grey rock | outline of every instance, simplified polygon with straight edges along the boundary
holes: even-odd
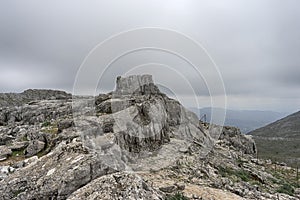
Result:
[[[120,200],[125,199],[136,199],[155,200],[159,200],[163,199],[163,195],[161,195],[159,191],[157,191],[145,182],[142,179],[142,178],[134,174],[122,172],[123,173],[119,173],[103,176],[91,182],[85,186],[81,188],[72,194],[68,199],[69,200],[85,199],[89,200],[96,199],[107,200],[116,199]]]
[[[0,161],[8,159],[6,158],[12,154],[11,148],[10,150],[7,146],[6,146],[0,146]]]
[[[47,199],[51,198],[60,199],[65,199],[75,191],[88,183],[92,180],[104,175],[115,172],[116,171],[112,170],[94,154],[90,154],[83,148],[81,143],[74,141],[68,144],[61,143],[50,153],[36,160],[36,159],[28,165],[19,169],[2,180],[2,184],[0,184],[0,194],[2,194],[2,199],[6,200],[11,199]]]
[[[152,76],[150,75],[130,75],[132,76],[124,77],[117,77],[116,90],[116,94],[119,95],[136,95],[134,94],[141,95],[156,94],[160,93],[160,92],[157,86],[153,84]]]
[[[64,120],[60,120],[57,125],[58,129],[58,131],[59,133],[63,131],[65,129],[67,129],[73,126],[74,126],[74,121],[71,119],[62,119]]]
[[[159,189],[163,192],[168,193],[172,193],[176,190],[176,186],[175,185],[171,185],[171,186],[160,187]]]
[[[51,90],[46,90],[30,89],[20,93],[6,93],[0,94],[0,106],[2,107],[15,106],[20,106],[33,101],[38,100],[48,100],[55,99],[59,100],[64,99],[71,99],[72,95],[67,93],[63,91]]]
[[[185,190],[185,184],[182,182],[178,182],[180,183],[176,183],[175,185],[177,188],[177,190]]]
[[[26,148],[29,144],[29,143],[28,141],[25,141],[21,142],[15,142],[12,144],[8,146],[12,151],[18,151]]]
[[[0,180],[1,180],[7,177],[9,174],[14,172],[16,170],[12,167],[8,166],[0,166]]]
[[[27,147],[25,151],[25,155],[26,157],[30,157],[35,155],[39,153],[40,152],[45,149],[45,143],[41,141],[37,140],[33,140],[35,141],[31,141]]]
[[[246,154],[256,154],[257,150],[255,142],[250,135],[241,134],[240,130],[238,128],[230,127],[223,127],[223,129],[222,134],[221,134],[219,139],[221,139],[227,142],[228,145],[231,145],[238,150],[239,150]]]

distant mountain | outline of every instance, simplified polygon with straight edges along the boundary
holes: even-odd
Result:
[[[251,131],[266,125],[279,119],[285,116],[286,116],[286,114],[277,112],[269,111],[247,110],[226,110],[225,124],[224,125],[230,126],[234,126],[240,128],[243,133],[247,133]],[[191,111],[195,112],[197,115],[202,117],[205,113],[207,116],[207,120],[210,121],[211,117],[211,112],[212,108],[207,107],[209,108],[196,109],[198,108],[191,108]],[[224,109],[220,108],[215,108],[215,111],[216,115],[212,121],[214,123],[219,124],[220,120],[220,116],[224,113]]]
[[[300,164],[300,111],[299,111],[275,122],[251,132],[248,134],[252,135],[257,144],[258,152],[259,156],[263,158],[270,158],[274,160],[281,161],[285,162],[292,165]]]

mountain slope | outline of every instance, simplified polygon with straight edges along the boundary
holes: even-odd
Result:
[[[289,164],[293,165],[297,165],[297,162],[300,163],[300,145],[299,147],[300,141],[300,111],[299,111],[275,122],[251,132],[248,134],[251,134],[255,140],[258,148],[259,156],[266,158],[270,158],[279,161],[283,161]]]

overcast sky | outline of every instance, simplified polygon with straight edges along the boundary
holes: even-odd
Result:
[[[209,0],[205,1],[197,0],[152,0],[86,1],[66,0],[28,1],[2,0],[0,4],[0,92],[19,92],[29,88],[49,88],[66,90],[71,92],[74,84],[76,74],[85,57],[95,46],[109,37],[120,32],[135,28],[148,27],[159,27],[175,30],[187,35],[202,44],[218,66],[224,81],[229,108],[240,109],[272,110],[276,111],[291,112],[299,110],[300,102],[300,0],[253,0],[249,1],[237,0]],[[126,65],[136,58],[138,54],[119,61],[118,66]],[[207,106],[207,93],[197,92],[199,99],[203,100],[203,106]],[[108,81],[99,87],[107,89],[114,88],[113,81]],[[115,70],[113,74],[125,74],[124,70]],[[175,88],[178,83],[171,78],[170,82]],[[194,94],[188,94],[183,88],[185,92],[177,94],[188,96]],[[186,78],[197,84],[192,76]],[[146,57],[150,54],[155,57],[154,53],[148,53],[140,57]],[[182,63],[182,71],[187,68]],[[112,80],[116,77],[107,77]],[[158,67],[156,73],[161,70]],[[179,65],[180,61],[175,63]]]

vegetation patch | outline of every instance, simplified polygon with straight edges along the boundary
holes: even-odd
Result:
[[[42,123],[41,127],[47,127],[51,125],[51,122],[47,121],[46,121]]]
[[[176,193],[176,194],[168,196],[166,199],[167,200],[189,200],[189,198],[188,198],[181,193],[179,192]]]
[[[24,149],[20,149],[22,150],[13,150],[12,153],[11,157],[25,156],[24,155]]]
[[[283,193],[287,194],[291,196],[293,196],[295,192],[294,188],[289,184],[286,183],[282,185],[277,189],[278,194],[279,193]]]
[[[48,126],[43,126],[42,124],[42,128],[41,131],[45,133],[52,134],[57,134],[58,132],[58,128],[57,123],[52,123],[48,122],[51,124],[47,124],[49,123],[47,122],[42,123]]]
[[[227,167],[219,166],[218,169],[219,174],[223,177],[230,177],[234,176],[238,178],[243,181],[248,182],[252,179],[250,172],[246,171],[242,169],[235,170],[231,168]]]

